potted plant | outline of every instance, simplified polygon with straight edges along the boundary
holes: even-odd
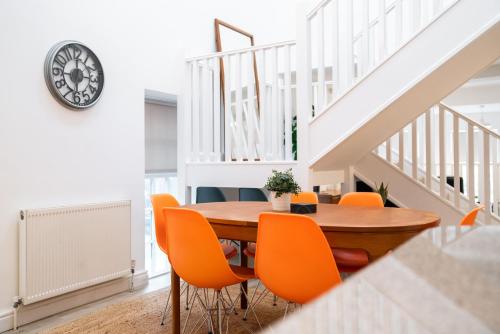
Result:
[[[388,184],[386,185],[385,186],[383,182],[379,185],[375,184],[375,192],[379,193],[381,196],[384,204],[385,206],[388,196]]]
[[[298,194],[301,190],[299,185],[295,180],[291,169],[282,172],[275,170],[272,171],[272,175],[268,179],[264,187],[270,192],[270,196],[273,210],[278,211],[289,211],[290,209],[291,194]]]

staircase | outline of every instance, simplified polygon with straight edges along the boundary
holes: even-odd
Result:
[[[328,171],[346,170],[345,184],[350,184],[354,175],[366,181],[398,180],[398,186],[391,181],[392,200],[401,205],[434,209],[451,222],[479,202],[487,206],[483,219],[486,223],[497,219],[498,209],[497,169],[496,134],[442,104],[434,105],[500,56],[500,0],[484,0],[480,2],[472,0],[386,0],[372,1],[324,0],[300,20],[297,41],[290,41],[186,59],[184,100],[180,121],[183,135],[179,171],[181,187],[190,196],[191,189],[197,186],[261,187],[272,169],[292,168],[302,186],[309,189],[315,176]],[[456,133],[460,140],[459,130],[472,133],[465,161],[465,152],[456,153],[455,145],[448,144]],[[408,196],[401,186],[412,184],[417,196]],[[448,185],[448,175],[456,186],[462,180],[465,189]],[[404,140],[409,132],[412,140]]]
[[[436,211],[440,213],[445,222],[455,222],[465,213],[480,203],[487,208],[478,219],[487,223],[500,221],[500,164],[499,160],[500,136],[495,129],[490,129],[463,115],[443,104],[438,104],[420,115],[356,163],[354,167],[354,174],[365,182],[378,181],[391,182],[391,194],[400,205]]]
[[[500,2],[495,0],[489,1],[459,0],[438,12],[437,16],[416,32],[411,33],[395,52],[384,60],[377,66],[371,66],[369,45],[385,45],[387,39],[382,37],[371,41],[370,26],[375,23],[366,21],[367,14],[365,13],[361,39],[363,48],[358,57],[347,56],[349,64],[341,63],[342,68],[348,68],[344,74],[349,84],[342,85],[337,89],[338,95],[328,104],[321,104],[322,99],[318,97],[319,112],[310,123],[310,165],[315,170],[339,169],[360,159],[372,150],[379,143],[434,104],[440,101],[485,67],[496,60],[500,54]],[[356,48],[356,39],[342,44],[337,48],[338,58]],[[403,22],[418,22],[419,18],[411,17],[405,19],[397,19],[395,32],[402,30]],[[402,15],[402,1],[395,1],[393,7],[397,17]],[[360,68],[361,74],[356,77],[355,71],[350,68]],[[384,15],[378,21],[387,21],[389,12]],[[323,7],[319,7],[318,14],[321,21]],[[390,46],[381,47],[384,53]],[[397,40],[402,40],[398,32]],[[368,7],[365,2],[365,12]],[[414,10],[414,16],[419,12]],[[321,72],[321,60],[319,66]]]

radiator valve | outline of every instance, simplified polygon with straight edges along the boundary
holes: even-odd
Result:
[[[19,308],[23,303],[22,298],[15,296],[13,299],[13,330],[16,331],[17,331],[18,324],[17,317],[17,313]]]
[[[21,298],[17,296],[13,298],[13,308],[17,308],[16,309],[21,305],[22,305],[22,298]]]
[[[136,262],[133,258],[131,261],[131,271],[130,288],[130,292],[133,292],[134,290],[134,280],[135,268]]]

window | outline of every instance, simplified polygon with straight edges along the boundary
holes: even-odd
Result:
[[[170,173],[150,173],[145,175],[145,225],[146,229],[145,238],[145,266],[150,278],[166,273],[170,271],[170,265],[166,256],[157,245],[154,224],[154,217],[150,197],[151,194],[164,193],[169,193],[177,198],[177,175],[174,171]]]

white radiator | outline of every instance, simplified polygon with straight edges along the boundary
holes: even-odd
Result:
[[[67,207],[27,210],[20,211],[19,256],[19,283],[20,295],[25,305],[120,277],[130,275],[131,259],[131,208],[130,201],[113,202]]]

